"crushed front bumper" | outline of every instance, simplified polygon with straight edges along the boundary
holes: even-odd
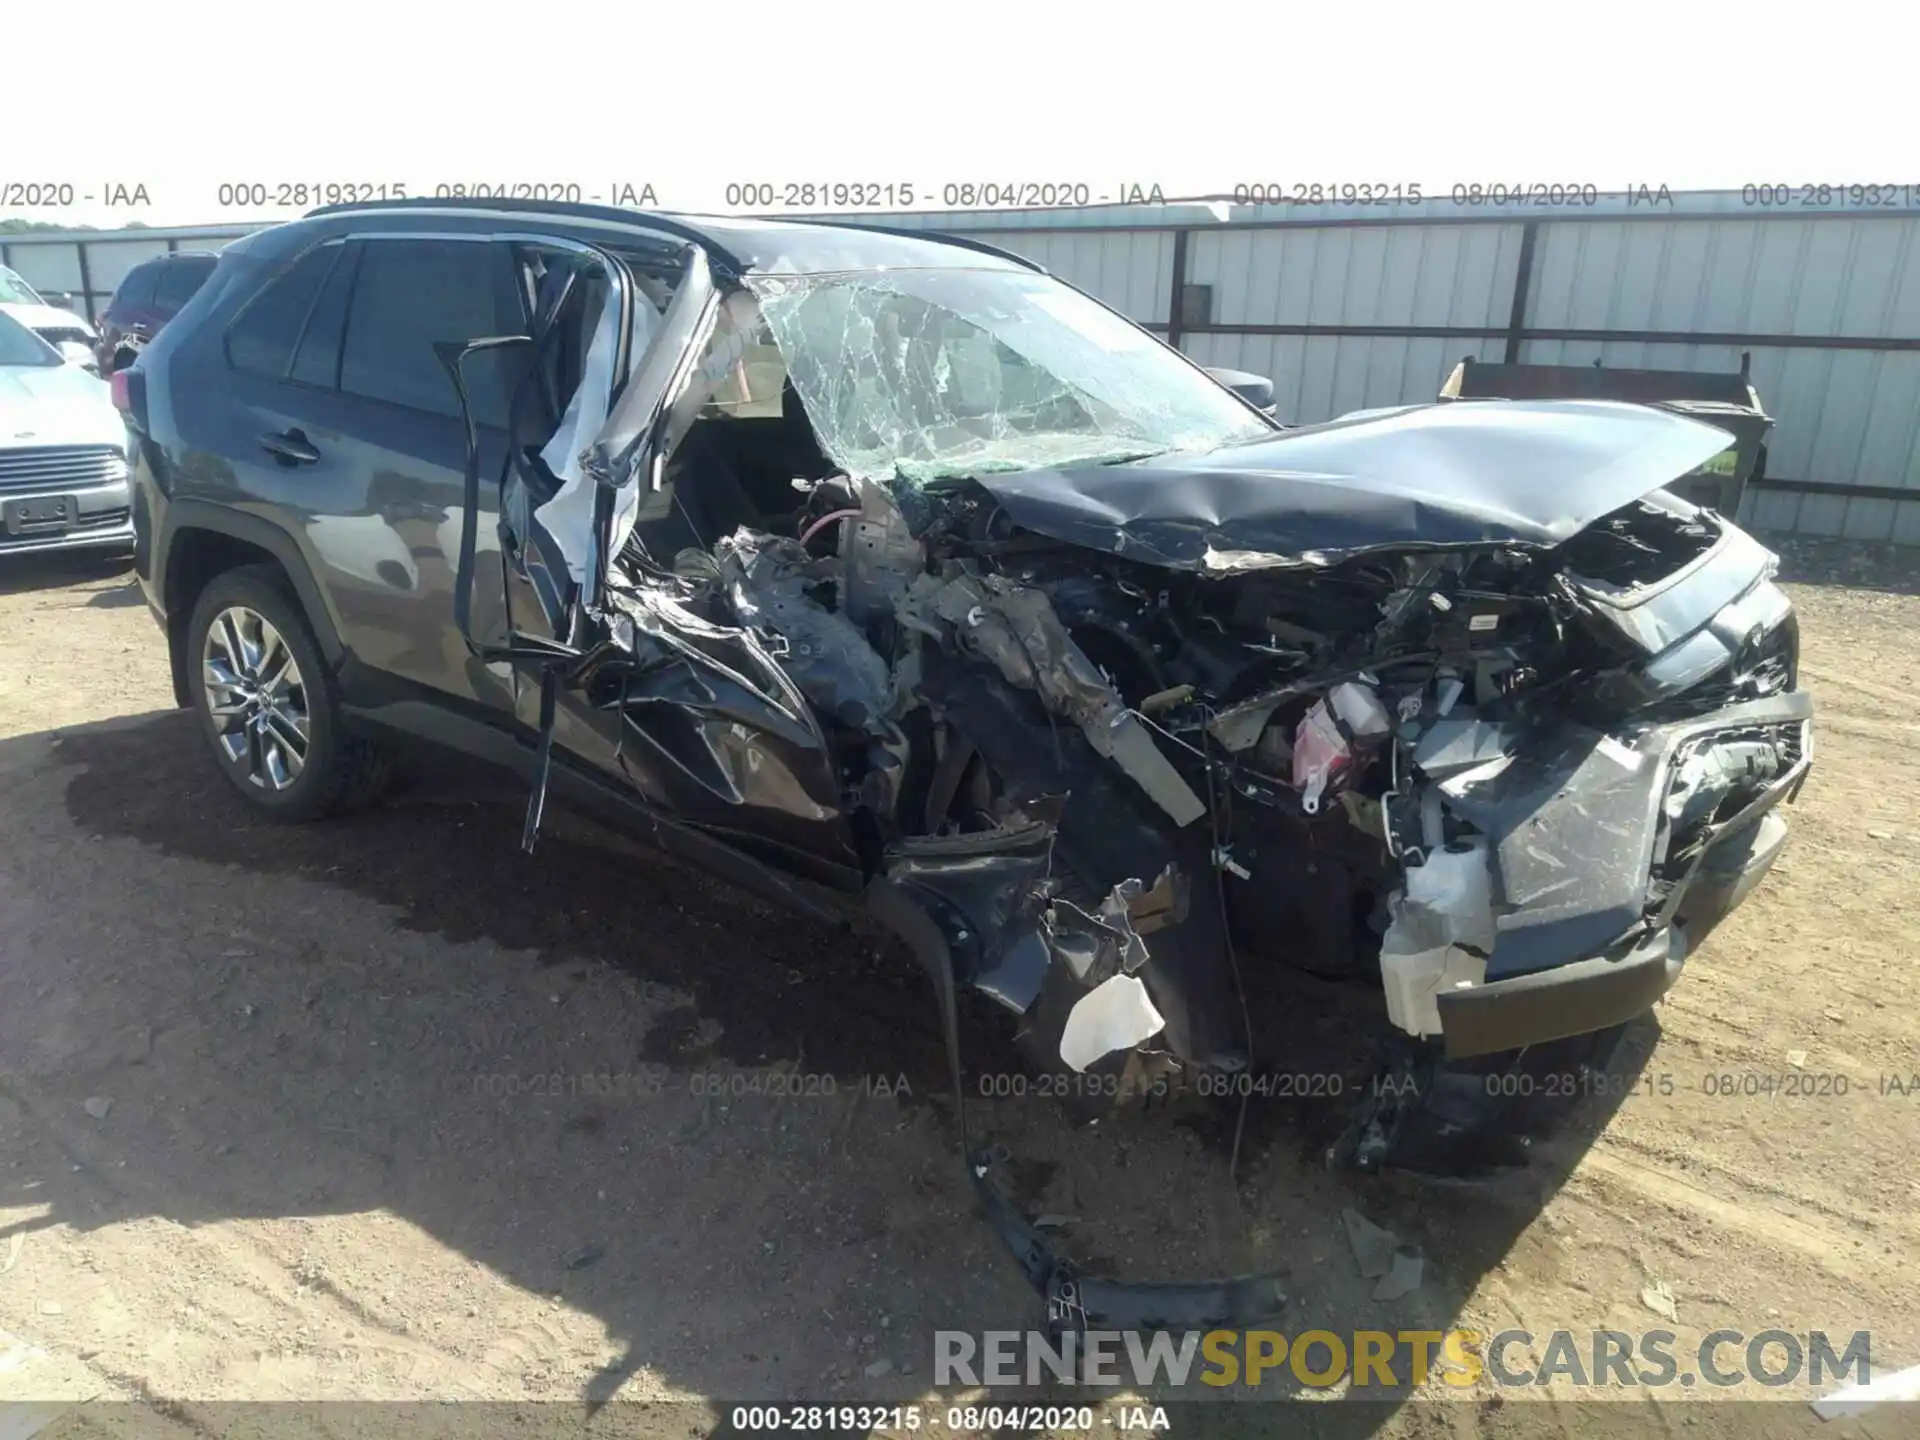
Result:
[[[1797,691],[1643,731],[1629,742],[1596,747],[1576,762],[1565,753],[1518,770],[1497,789],[1453,803],[1489,823],[1505,895],[1519,904],[1499,920],[1499,935],[1484,983],[1446,991],[1436,997],[1446,1055],[1451,1059],[1504,1051],[1610,1028],[1644,1013],[1675,983],[1691,949],[1759,884],[1780,853],[1788,828],[1777,807],[1796,796],[1812,764],[1811,696]],[[1711,823],[1691,863],[1647,913],[1648,883],[1678,752],[1721,735],[1778,735],[1786,764],[1738,810]]]
[[[1653,1006],[1679,978],[1688,950],[1685,932],[1676,925],[1645,935],[1618,956],[1594,958],[1438,996],[1447,1058],[1454,1059],[1505,1051],[1603,1029],[1631,1020]]]

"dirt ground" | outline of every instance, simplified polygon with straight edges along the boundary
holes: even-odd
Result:
[[[893,950],[793,918],[564,816],[524,858],[518,785],[423,760],[385,807],[347,821],[290,829],[255,820],[216,775],[189,716],[172,708],[159,633],[118,565],[47,560],[0,565],[0,1400],[46,1402],[57,1435],[110,1425],[116,1398],[163,1430],[218,1431],[222,1401],[504,1401],[501,1423],[540,1412],[674,1436],[723,1431],[738,1399],[913,1400],[930,1387],[934,1331],[1031,1328],[1036,1301],[975,1214],[960,1169],[931,990]],[[1074,1131],[1047,1099],[982,1101],[982,1118],[1017,1154],[1024,1200],[1064,1217],[1077,1252],[1139,1278],[1278,1267],[1290,1300],[1284,1328],[1655,1329],[1643,1288],[1669,1287],[1681,1355],[1712,1329],[1871,1332],[1877,1372],[1920,1363],[1920,1084],[1913,958],[1920,945],[1920,552],[1788,544],[1785,571],[1803,620],[1805,684],[1817,694],[1817,762],[1775,875],[1690,963],[1680,986],[1624,1047],[1631,1094],[1587,1103],[1523,1171],[1470,1187],[1329,1173],[1319,1158],[1340,1116],[1329,1101],[1253,1100],[1234,1176],[1230,1117],[1126,1113]],[[1705,1438],[1817,1429],[1799,1383],[1752,1407],[1691,1387],[1602,1407],[1486,1394],[1435,1404],[1234,1407],[1226,1433],[1459,1436],[1594,1433],[1616,1415]],[[1260,977],[1263,1046],[1297,1069],[1363,1074],[1377,997],[1317,981]],[[1386,1303],[1358,1273],[1340,1213],[1350,1205],[1421,1248],[1420,1288]],[[1885,1411],[1823,1427],[1833,1436],[1920,1434]],[[969,1045],[976,1070],[1014,1069],[989,1020]],[[1807,1097],[1761,1090],[1784,1075],[1831,1077]]]

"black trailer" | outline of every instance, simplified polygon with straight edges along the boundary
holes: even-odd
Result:
[[[1750,382],[1750,357],[1744,353],[1738,373],[1639,369],[1592,366],[1560,366],[1496,363],[1463,358],[1440,389],[1440,399],[1607,399],[1653,405],[1718,426],[1733,436],[1729,448],[1667,487],[1687,499],[1731,517],[1736,515],[1747,486],[1765,475],[1766,438],[1772,424]]]

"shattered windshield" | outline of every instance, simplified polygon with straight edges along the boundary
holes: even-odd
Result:
[[[850,475],[921,483],[947,477],[1134,459],[1172,451],[1212,449],[1271,433],[1269,427],[1228,392],[1148,335],[1080,293],[1039,274],[1000,270],[905,269],[805,276],[753,276],[748,281],[827,454]]]

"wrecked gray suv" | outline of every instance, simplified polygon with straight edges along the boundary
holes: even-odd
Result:
[[[1240,983],[1246,966],[1294,965],[1379,986],[1386,1060],[1423,1083],[1374,1089],[1346,1144],[1359,1164],[1387,1163],[1448,1067],[1629,1021],[1674,985],[1690,952],[1772,865],[1812,753],[1794,617],[1761,544],[1661,489],[1729,446],[1727,433],[1652,407],[1587,402],[1455,402],[1409,407],[1285,431],[1175,350],[1027,262],[967,241],[857,227],[676,217],[487,201],[338,207],[234,243],[211,282],[130,372],[142,582],[169,635],[179,699],[199,709],[214,758],[239,792],[272,812],[310,817],[375,792],[389,736],[408,731],[525,767],[531,846],[550,785],[615,808],[667,849],[819,915],[854,901],[907,943],[933,977],[960,1090],[959,990],[990,996],[1037,1066],[1111,1078],[1121,1096],[1188,1087],[1256,1064]],[[1270,1280],[1141,1288],[1083,1277],[1003,1196],[991,1151],[962,1136],[981,1202],[1061,1324],[1242,1322],[1274,1308]]]

